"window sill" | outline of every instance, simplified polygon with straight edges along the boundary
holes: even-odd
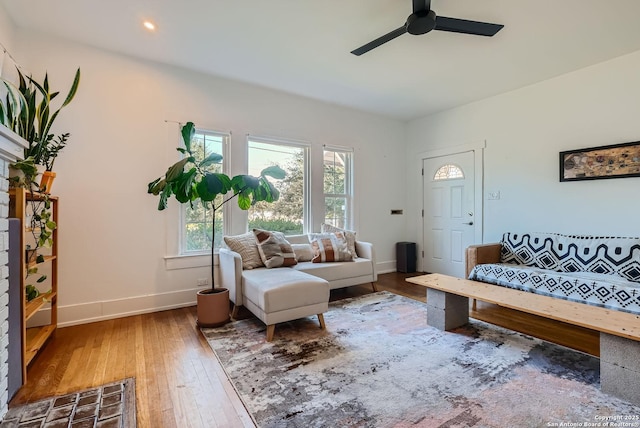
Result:
[[[204,267],[210,266],[211,257],[210,253],[206,253],[202,254],[164,256],[166,270],[186,269]],[[217,264],[218,255],[216,251],[215,257],[216,263]]]

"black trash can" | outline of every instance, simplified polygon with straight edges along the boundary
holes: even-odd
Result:
[[[416,271],[416,243],[410,242],[398,242],[396,245],[397,272],[412,273]]]

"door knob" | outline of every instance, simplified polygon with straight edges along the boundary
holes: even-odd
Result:
[[[468,225],[473,225],[474,224],[472,220],[471,222],[465,223]]]

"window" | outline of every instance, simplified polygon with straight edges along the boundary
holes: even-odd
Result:
[[[212,225],[212,210],[204,208],[199,201],[194,203],[192,208],[187,204],[182,205],[182,225],[181,254],[191,254],[211,251]],[[192,144],[192,149],[198,159],[202,159],[212,153],[217,153],[223,155],[223,163],[208,165],[207,170],[211,172],[225,172],[227,149],[229,134],[197,129]],[[215,249],[220,247],[224,229],[223,208],[216,213]],[[222,196],[218,196],[215,202],[220,204]]]
[[[337,227],[348,229],[352,227],[352,151],[341,149],[334,149],[325,147],[323,154],[323,184],[325,205],[324,210],[324,222]]]
[[[464,174],[462,170],[458,166],[451,164],[447,164],[440,167],[436,172],[433,179],[434,181],[443,180],[455,179],[460,178],[464,178]]]
[[[280,192],[280,199],[273,203],[261,202],[250,208],[248,214],[249,230],[256,228],[282,232],[287,235],[304,233],[305,226],[308,222],[309,204],[308,179],[308,168],[309,146],[303,143],[289,142],[254,137],[250,136],[248,140],[248,174],[258,176],[263,169],[276,164],[286,171],[286,177],[282,180],[270,179]]]

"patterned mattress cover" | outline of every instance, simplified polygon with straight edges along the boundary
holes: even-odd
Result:
[[[557,272],[530,266],[500,263],[496,264],[481,264],[475,266],[469,276],[470,279],[530,292],[627,312],[640,314],[640,283],[630,281],[615,275],[590,272]]]

